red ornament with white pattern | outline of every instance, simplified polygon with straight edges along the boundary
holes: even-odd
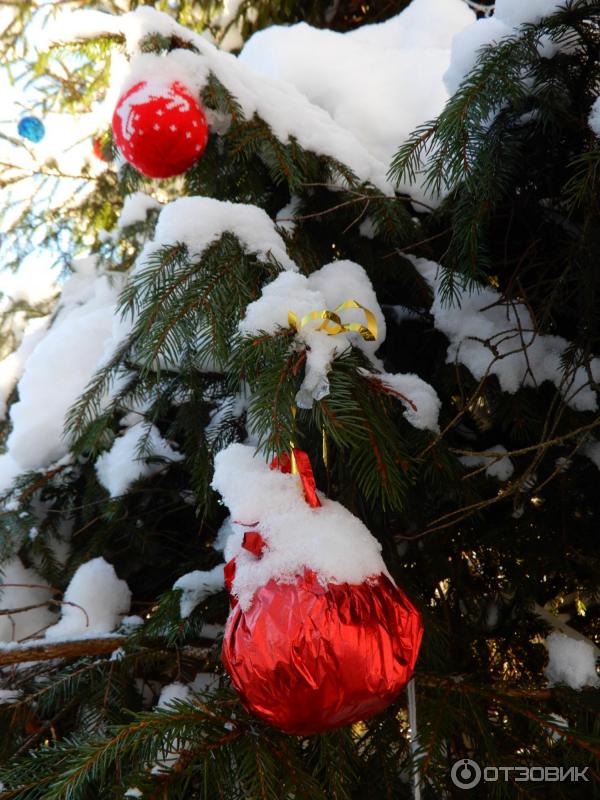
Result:
[[[168,83],[153,78],[136,83],[119,99],[113,115],[112,124],[115,143],[126,160],[145,176],[153,178],[165,178],[181,174],[188,170],[204,152],[208,138],[208,128],[205,115],[200,105],[189,89],[177,81]]]

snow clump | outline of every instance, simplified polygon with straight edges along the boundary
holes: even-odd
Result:
[[[81,565],[74,574],[64,595],[60,621],[46,631],[46,639],[55,640],[77,638],[82,635],[111,633],[118,626],[122,618],[130,610],[131,593],[125,581],[118,578],[113,566],[102,557],[98,557]]]

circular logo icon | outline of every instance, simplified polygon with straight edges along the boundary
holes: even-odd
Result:
[[[478,785],[481,779],[482,773],[481,769],[475,761],[468,759],[461,759],[455,762],[451,770],[451,779],[453,784],[457,787],[463,789],[470,789]]]

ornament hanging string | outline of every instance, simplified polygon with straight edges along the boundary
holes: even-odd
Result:
[[[322,458],[324,466],[328,471],[329,467],[329,447],[328,443],[327,434],[324,425],[322,428]]]
[[[295,442],[293,439],[289,442],[290,451],[289,449],[290,457],[290,466],[292,475],[298,475],[299,471],[295,456],[295,451],[296,447]],[[295,429],[296,422],[297,408],[293,405],[291,409],[292,415],[294,422],[294,427]]]
[[[413,676],[407,684],[408,717],[410,730],[410,749],[414,760],[413,765],[412,784],[413,782],[413,800],[421,800],[421,790],[420,775],[416,757],[419,748],[417,716],[415,680]]]
[[[373,341],[377,339],[378,333],[377,321],[373,312],[355,300],[350,299],[337,306],[334,312],[326,309],[313,311],[306,314],[299,319],[293,311],[288,311],[288,325],[298,332],[311,321],[322,319],[322,324],[315,329],[319,331],[323,331],[329,335],[335,335],[351,331],[359,333],[365,341]],[[351,308],[360,308],[365,314],[367,325],[365,326],[359,323],[343,323],[338,313]]]

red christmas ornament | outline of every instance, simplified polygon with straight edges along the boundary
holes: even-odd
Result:
[[[115,142],[125,159],[144,175],[154,178],[164,178],[180,174],[188,170],[203,153],[208,140],[208,128],[205,115],[196,99],[181,83],[175,81],[169,85],[149,79],[137,83],[120,98],[113,115],[112,124]]]
[[[98,137],[93,140],[93,148],[92,146],[94,156],[100,160],[109,163],[110,159],[107,155],[103,146],[101,137]]]
[[[405,594],[383,574],[373,576],[358,586],[346,583],[322,585],[314,572],[306,568],[293,584],[272,579],[256,591],[248,608],[244,611],[234,596],[224,636],[222,660],[236,690],[249,710],[268,723],[290,734],[308,735],[350,724],[378,713],[394,700],[410,678],[417,658],[423,631],[420,615]],[[257,530],[248,530],[241,546],[260,559],[266,544]],[[233,558],[225,567],[227,589],[231,591],[236,566]],[[304,470],[308,460],[301,457]]]

